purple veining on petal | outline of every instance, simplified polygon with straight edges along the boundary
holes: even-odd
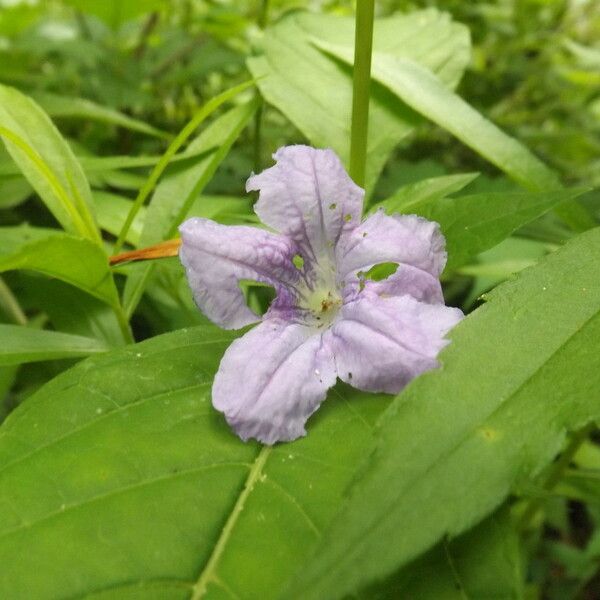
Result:
[[[300,145],[281,148],[274,154],[276,165],[248,179],[246,190],[259,190],[259,199],[255,207],[256,212],[263,222],[294,240],[307,259],[315,261],[332,254],[333,248],[344,231],[349,231],[356,227],[360,219],[364,191],[350,179],[339,159],[332,150],[320,150]]]
[[[297,250],[292,241],[285,237],[255,228],[244,226],[224,226],[206,219],[192,218],[181,224],[182,245],[180,251],[180,259],[185,267],[189,283],[199,308],[214,322],[224,328],[236,329],[261,319],[248,308],[239,285],[240,279],[253,280],[275,286],[277,297],[275,304],[282,307],[296,305],[298,292],[296,286],[300,280],[300,274],[292,262]]]
[[[213,385],[213,404],[242,439],[255,438],[267,444],[295,439],[305,434],[305,422],[321,403],[337,377],[362,390],[396,393],[418,374],[438,366],[437,353],[447,344],[446,334],[462,317],[461,310],[445,307],[439,277],[446,263],[445,242],[437,224],[413,215],[387,215],[379,211],[359,224],[363,193],[350,179],[332,150],[318,150],[304,146],[280,148],[274,155],[276,165],[248,179],[247,189],[260,191],[256,211],[263,222],[280,233],[249,227],[226,227],[204,219],[190,219],[181,226],[182,240],[181,259],[198,306],[212,321],[226,328],[237,328],[261,319],[247,307],[238,282],[248,278],[273,285],[277,295],[260,324],[233,343],[225,353]],[[386,262],[398,263],[397,271],[382,281],[369,280],[365,273],[374,266]],[[300,256],[304,264],[293,263]]]
[[[295,439],[305,434],[304,423],[325,398],[327,389],[335,383],[336,377],[333,356],[329,347],[323,344],[321,335],[317,334],[308,327],[287,322],[281,319],[268,319],[234,342],[225,353],[213,385],[213,402],[215,407],[224,413],[228,422],[242,439],[255,438],[267,444]]]

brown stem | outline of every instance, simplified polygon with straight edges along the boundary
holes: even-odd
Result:
[[[131,251],[120,253],[109,258],[109,264],[112,266],[126,262],[148,260],[172,257],[177,256],[181,245],[181,239],[173,239],[148,247]]]

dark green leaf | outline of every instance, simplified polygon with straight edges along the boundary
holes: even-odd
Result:
[[[0,597],[41,599],[93,595],[123,598],[135,593],[144,598],[200,598],[205,588],[211,598],[230,594],[246,598],[273,598],[315,545],[334,512],[365,448],[372,440],[372,424],[389,397],[361,394],[343,386],[333,391],[310,425],[310,434],[302,440],[269,448],[238,440],[210,405],[210,388],[221,355],[234,336],[210,326],[171,333],[131,347],[88,359],[46,385],[9,416],[0,429],[0,562],[11,566],[0,570]]]

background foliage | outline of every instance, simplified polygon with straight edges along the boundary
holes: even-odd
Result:
[[[600,229],[600,163],[600,5],[590,0],[496,0],[485,3],[385,0],[377,2],[366,188],[369,210],[416,213],[440,222],[451,254],[443,279],[446,301],[469,313],[442,356],[443,368],[418,379],[396,398],[364,394],[339,384],[310,423],[307,438],[271,448],[238,441],[210,405],[210,387],[222,353],[236,334],[218,331],[195,309],[177,259],[109,268],[108,257],[121,247],[142,247],[175,237],[177,225],[190,213],[228,223],[257,223],[244,184],[249,172],[269,166],[271,153],[283,144],[302,142],[334,148],[347,164],[351,113],[354,6],[346,0],[0,0],[0,289],[0,597],[12,598],[400,598],[596,598],[600,596],[600,452],[595,424],[600,418]],[[248,303],[265,310],[268,289],[248,287]]]

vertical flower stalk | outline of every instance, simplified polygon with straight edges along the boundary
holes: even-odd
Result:
[[[353,78],[353,93],[349,174],[357,185],[364,187],[366,166],[370,80],[374,15],[374,0],[357,0],[355,38],[355,48]]]

